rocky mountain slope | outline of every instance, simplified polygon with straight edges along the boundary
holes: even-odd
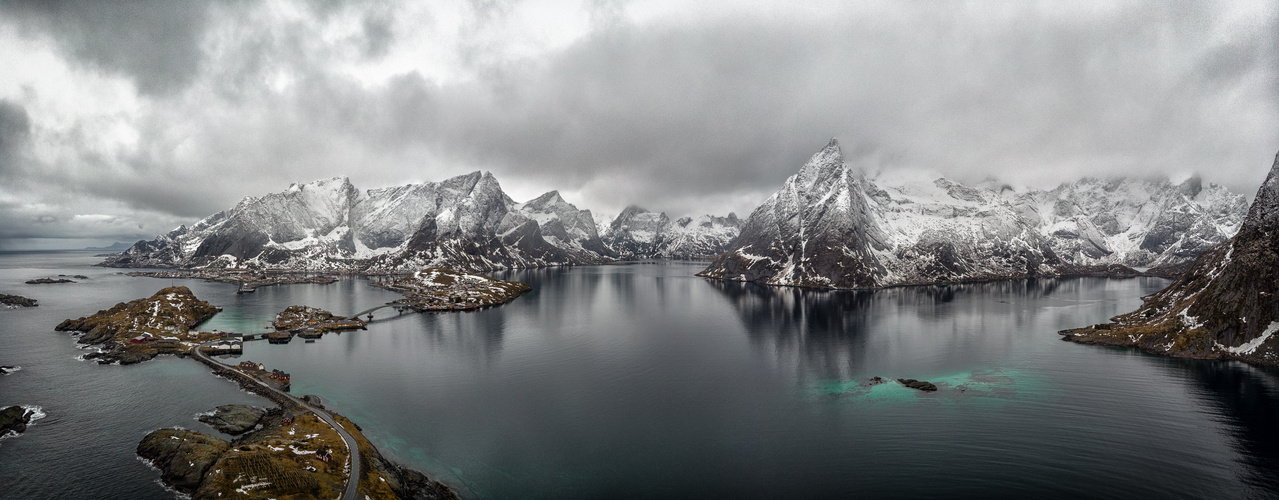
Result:
[[[1087,178],[1047,191],[1031,191],[1018,194],[1010,201],[1022,216],[1048,238],[1055,252],[1072,263],[1088,265],[1119,264],[1135,267],[1155,267],[1187,262],[1236,233],[1247,211],[1246,199],[1216,185],[1204,186],[1197,176],[1174,185],[1167,180],[1119,179],[1106,180]]]
[[[564,201],[555,191],[525,203],[516,203],[505,194],[492,174],[476,172],[437,182],[359,191],[345,177],[293,185],[283,192],[246,198],[233,208],[213,215],[189,227],[183,226],[152,241],[141,241],[102,264],[113,267],[239,267],[364,272],[406,272],[434,265],[479,270],[601,262],[611,256],[596,233],[592,215]]]
[[[1028,190],[1020,192],[995,184],[972,187],[947,180],[888,182],[867,179],[845,164],[838,143],[833,139],[748,218],[735,244],[699,275],[715,278],[783,285],[829,288],[860,288],[1023,277],[1132,272],[1118,265],[1145,266],[1181,264],[1234,233],[1246,208],[1243,198],[1214,185],[1204,188],[1196,178],[1175,186],[1167,181],[1086,179],[1048,191]]]
[[[1114,322],[1062,332],[1064,339],[1081,343],[1135,347],[1153,353],[1184,357],[1207,358],[1233,358],[1264,364],[1279,365],[1279,343],[1273,336],[1279,329],[1279,255],[1279,154],[1267,178],[1260,188],[1238,232],[1231,240],[1217,245],[1194,261],[1189,270],[1165,289],[1145,298],[1142,307],[1136,311],[1113,318]]]
[[[657,213],[632,205],[619,214],[609,225],[603,236],[604,242],[618,257],[626,260],[649,259],[673,259],[682,260],[711,258],[724,252],[739,233],[743,222],[731,213],[726,217],[704,215],[697,218],[683,217],[673,221],[664,213]]]

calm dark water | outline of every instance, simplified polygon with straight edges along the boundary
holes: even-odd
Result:
[[[331,407],[355,420],[387,456],[427,472],[467,496],[489,498],[714,497],[1090,497],[1235,498],[1275,496],[1279,490],[1279,373],[1235,363],[1193,362],[1060,342],[1056,330],[1093,323],[1132,309],[1167,281],[1086,279],[1021,281],[855,293],[769,288],[696,279],[697,264],[654,264],[511,272],[500,276],[528,281],[536,290],[503,307],[478,312],[397,316],[386,311],[366,330],[285,345],[248,343],[244,357],[293,373],[293,393],[322,395]],[[24,370],[0,379],[0,404],[37,404],[49,414],[21,437],[0,442],[0,485],[0,498],[170,498],[132,451],[150,429],[175,425],[212,432],[192,416],[217,404],[263,401],[211,376],[194,361],[168,358],[126,368],[77,362],[72,337],[50,331],[64,317],[86,315],[116,302],[149,295],[170,281],[126,276],[86,266],[98,260],[83,254],[0,254],[0,291],[37,297],[43,305],[35,310],[0,310],[0,364],[21,364]],[[266,288],[237,297],[233,286],[184,280],[200,297],[226,308],[205,327],[254,333],[286,305],[307,304],[346,314],[399,297],[360,280]],[[932,380],[943,389],[930,395],[891,384],[863,386],[871,376]],[[57,273],[90,275],[91,279],[74,285],[22,285],[23,280]]]

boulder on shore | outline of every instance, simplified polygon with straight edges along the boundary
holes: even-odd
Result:
[[[247,405],[234,404],[218,406],[212,414],[199,415],[198,420],[209,425],[220,432],[232,435],[238,435],[253,429],[267,412],[264,408]]]
[[[24,297],[23,296],[6,294],[0,294],[0,304],[18,307],[34,307],[38,306],[37,300]]]
[[[139,444],[135,453],[150,461],[162,471],[162,480],[180,491],[190,491],[199,486],[205,473],[230,447],[228,442],[219,438],[197,432],[180,429],[161,429],[148,434]]]
[[[936,385],[930,382],[913,379],[897,379],[898,382],[909,388],[915,389],[928,392],[939,390]]]
[[[35,412],[34,410],[20,406],[10,406],[0,410],[0,436],[6,435],[11,432],[19,434],[25,431],[27,426]]]

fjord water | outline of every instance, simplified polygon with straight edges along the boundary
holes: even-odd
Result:
[[[293,373],[293,393],[322,395],[329,407],[352,418],[388,457],[426,472],[467,496],[480,498],[971,496],[1130,497],[1246,497],[1279,495],[1279,373],[1236,363],[1177,360],[1059,341],[1056,330],[1099,322],[1131,309],[1168,282],[1154,278],[1033,280],[857,292],[831,292],[708,281],[694,276],[699,263],[659,263],[507,272],[497,277],[527,281],[535,290],[502,307],[467,313],[397,315],[384,309],[366,330],[279,345],[251,341],[242,357]],[[135,366],[103,366],[77,361],[72,337],[50,331],[58,323],[179,283],[226,310],[203,327],[257,333],[284,306],[307,303],[343,315],[399,297],[354,278],[334,284],[267,287],[239,296],[231,284],[129,277],[96,267],[87,254],[10,254],[0,256],[0,293],[18,293],[41,300],[39,309],[0,310],[0,364],[22,364],[22,372],[0,378],[0,404],[37,404],[49,414],[21,437],[0,441],[0,485],[0,497],[172,497],[155,482],[158,474],[134,458],[135,443],[150,429],[175,425],[213,433],[192,417],[219,404],[262,401],[188,360],[165,357]],[[924,394],[893,382],[868,386],[873,376],[933,380],[941,390]],[[85,274],[91,278],[72,285],[21,285],[24,280],[53,274]]]

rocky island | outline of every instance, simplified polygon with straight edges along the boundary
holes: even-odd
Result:
[[[313,338],[318,337],[325,332],[361,329],[366,328],[366,323],[356,318],[348,318],[344,316],[337,316],[326,310],[308,306],[294,305],[287,308],[276,316],[271,325],[279,332],[283,331],[299,335],[305,338]]]
[[[1163,290],[1146,297],[1138,310],[1112,318],[1112,322],[1060,332],[1065,340],[1085,344],[1132,347],[1151,353],[1179,357],[1211,359],[1237,359],[1253,363],[1279,366],[1279,343],[1273,336],[1279,329],[1279,154],[1259,191],[1237,235],[1200,256],[1181,276]]]
[[[268,409],[238,405],[221,406],[208,423],[220,431],[241,435],[230,441],[196,431],[172,428],[152,431],[139,443],[136,453],[161,471],[161,479],[167,485],[194,498],[341,498],[349,475],[349,457],[343,438],[327,423],[302,407],[275,407]],[[357,441],[362,461],[358,490],[362,498],[414,498],[445,499],[456,498],[452,491],[422,474],[399,466],[384,459],[362,435],[358,426],[338,414],[331,414]]]
[[[139,271],[126,273],[130,277],[149,277],[165,279],[200,279],[211,282],[233,283],[238,285],[238,293],[252,293],[259,287],[290,284],[329,284],[337,282],[337,278],[321,274],[317,275],[309,273],[287,272],[267,272],[259,270],[241,269],[211,268],[207,269],[161,271]]]
[[[0,438],[7,437],[13,437],[19,435],[25,431],[31,422],[44,416],[39,407],[31,406],[20,406],[16,405],[0,409]]]
[[[56,279],[52,278],[39,278],[37,279],[27,280],[24,284],[52,284],[71,283],[75,283],[75,281],[69,279],[61,278]]]
[[[422,269],[409,276],[393,280],[376,283],[374,285],[404,294],[407,298],[398,300],[393,303],[421,312],[427,311],[468,310],[505,303],[533,289],[523,282],[499,280],[483,275],[463,272],[439,267]]]
[[[34,307],[38,306],[37,300],[16,295],[0,294],[0,305],[12,307]]]
[[[204,433],[182,429],[159,429],[145,436],[137,447],[137,454],[161,471],[161,480],[167,485],[194,498],[379,498],[456,499],[456,495],[446,486],[430,479],[423,474],[388,461],[363,435],[360,427],[343,416],[325,409],[316,396],[304,396],[299,399],[286,394],[278,379],[265,380],[262,366],[247,361],[235,366],[225,365],[196,351],[194,358],[212,368],[215,373],[235,382],[244,390],[265,397],[278,406],[266,408],[244,405],[225,405],[197,418],[220,432],[238,436],[229,441]],[[272,375],[283,373],[273,369]]]
[[[197,298],[186,286],[162,288],[151,297],[118,304],[107,310],[102,310],[91,316],[65,320],[55,327],[55,331],[68,331],[83,332],[78,343],[102,346],[99,352],[86,355],[84,359],[95,359],[104,364],[115,362],[130,364],[148,360],[163,352],[178,354],[184,354],[197,343],[219,338],[219,334],[191,331],[194,327],[219,312],[219,308]]]

